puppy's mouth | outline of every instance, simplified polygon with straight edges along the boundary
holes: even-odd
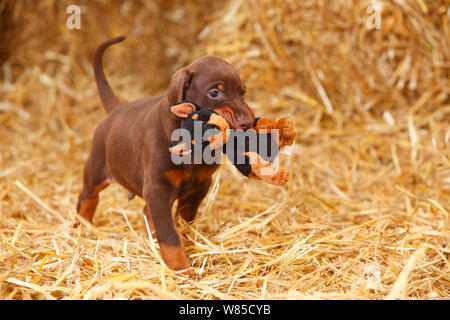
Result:
[[[219,116],[220,116],[225,119],[232,129],[240,129],[240,127],[236,118],[234,110],[230,107],[229,106],[226,106],[215,109],[213,110],[219,114]]]

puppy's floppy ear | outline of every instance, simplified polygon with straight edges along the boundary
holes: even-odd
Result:
[[[193,73],[190,72],[187,67],[186,67],[179,70],[173,75],[169,84],[167,95],[169,100],[170,104],[175,104],[180,102],[185,99],[186,92],[189,88],[191,84],[193,76]]]
[[[196,111],[197,107],[193,104],[188,102],[184,102],[184,103],[177,104],[170,106],[170,111],[178,118],[182,118],[180,119],[186,118],[192,113]]]

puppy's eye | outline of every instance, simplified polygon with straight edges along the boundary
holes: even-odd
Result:
[[[208,97],[212,99],[216,99],[220,96],[221,92],[217,89],[213,89],[208,92]]]

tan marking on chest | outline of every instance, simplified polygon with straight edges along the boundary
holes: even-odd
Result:
[[[199,182],[202,182],[212,176],[217,169],[218,168],[210,168],[206,169],[203,169],[197,172],[196,176],[196,180]]]
[[[170,183],[176,187],[179,187],[183,181],[190,179],[192,173],[177,169],[170,169],[166,171],[166,176],[170,182]]]

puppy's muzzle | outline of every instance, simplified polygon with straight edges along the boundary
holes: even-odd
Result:
[[[237,123],[238,129],[246,130],[250,129],[253,125],[254,120],[250,117],[241,117],[237,119]]]

